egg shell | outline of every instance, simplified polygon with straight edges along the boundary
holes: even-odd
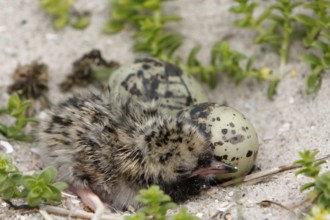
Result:
[[[253,167],[255,161],[259,150],[259,146],[257,134],[251,122],[241,113],[233,108],[214,103],[199,103],[186,108],[177,114],[190,120],[191,120],[193,124],[197,125],[207,136],[214,151],[215,158],[221,161],[237,167],[238,171],[231,174],[222,174],[218,176],[219,180],[229,179],[230,178],[243,176],[249,173]]]
[[[108,88],[110,95],[115,94],[131,96],[134,98],[147,101],[157,100],[163,109],[164,108],[174,115],[179,111],[185,107],[194,104],[208,101],[208,97],[202,87],[192,75],[184,72],[179,67],[161,60],[152,58],[136,59],[134,62],[121,67],[117,70],[109,77]]]

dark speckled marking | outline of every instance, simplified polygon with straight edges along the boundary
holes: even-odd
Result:
[[[222,155],[220,156],[216,155],[214,156],[216,160],[220,161],[227,160],[228,159],[228,155]]]
[[[76,97],[72,97],[70,98],[66,101],[60,104],[59,106],[62,107],[66,107],[68,106],[78,108],[82,106],[83,105],[83,101],[80,99]]]
[[[222,129],[221,131],[223,135],[224,133],[224,135],[228,133],[228,129]]]
[[[235,136],[230,138],[229,141],[231,144],[235,144],[243,142],[245,138],[244,137],[243,135],[237,135]]]
[[[143,64],[142,67],[145,71],[146,70],[150,69],[150,65],[147,64]]]
[[[130,94],[133,94],[137,96],[141,96],[143,94],[141,92],[137,87],[136,83],[134,83],[132,88],[129,90]]]
[[[142,78],[143,76],[143,71],[141,70],[140,69],[137,73],[138,78]]]
[[[166,162],[166,160],[167,162],[169,158],[173,156],[173,153],[169,152],[167,153],[162,155],[159,159],[159,160],[161,164],[165,164]]]
[[[251,157],[253,154],[253,152],[249,150],[246,155],[246,157]]]
[[[223,160],[222,159],[222,157],[220,156],[214,155],[214,158],[219,161]]]
[[[217,146],[218,145],[222,146],[224,143],[221,141],[217,141],[219,142],[214,142],[214,145]]]
[[[157,77],[151,77],[151,82],[150,87],[152,88],[150,88],[152,92],[157,93],[156,90],[158,89],[159,85],[159,81]]]
[[[52,118],[53,123],[54,123],[64,126],[70,126],[72,124],[72,120],[70,119],[65,119],[56,115],[53,115]]]
[[[231,127],[235,127],[234,123],[230,122],[229,125]]]
[[[155,66],[163,66],[163,65],[162,63],[157,61],[157,60],[149,58],[145,58],[141,59],[137,59],[133,62],[136,63],[148,63]]]
[[[191,96],[189,96],[191,95],[187,96],[186,101],[186,106],[189,106],[193,104],[193,101]]]
[[[173,93],[170,91],[166,91],[165,96],[165,98],[168,98],[173,96]]]
[[[181,76],[183,74],[181,69],[174,65],[170,63],[166,62],[165,63],[165,75],[170,76]]]
[[[211,107],[210,103],[203,103],[193,106],[195,107],[191,109],[190,114],[190,118],[194,119],[192,120],[197,120],[199,118],[204,118],[206,119],[209,115],[211,111],[210,111],[213,106],[213,104]]]

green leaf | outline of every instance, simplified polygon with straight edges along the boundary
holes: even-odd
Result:
[[[181,208],[178,213],[172,216],[172,219],[175,220],[198,220],[199,218],[193,215],[189,214],[186,208]]]
[[[313,65],[317,65],[321,64],[321,61],[319,57],[313,54],[306,54],[302,56],[301,55],[301,60],[302,60],[308,63]]]
[[[112,20],[108,22],[107,23],[104,28],[104,30],[103,28],[104,33],[109,34],[113,34],[117,33],[122,30],[124,26],[124,22],[116,20]]]
[[[46,186],[44,186],[42,190],[42,194],[40,194],[41,198],[52,200],[50,199],[54,198],[58,198],[57,194],[60,194],[61,195],[59,190],[57,188],[53,187],[50,185]]]
[[[292,18],[296,19],[295,20],[305,25],[313,27],[315,24],[315,19],[308,15],[304,14],[298,14]]]
[[[53,186],[57,188],[57,189],[61,191],[67,188],[68,188],[68,184],[64,182],[57,182],[51,185],[53,185]]]
[[[283,17],[275,15],[271,15],[270,17],[269,15],[269,19],[273,20],[277,25],[284,25],[285,21],[285,19]]]
[[[29,198],[35,198],[40,197],[43,192],[44,192],[44,189],[42,187],[38,186],[37,186],[33,188],[32,188],[28,195]]]
[[[217,76],[215,72],[210,72],[209,75],[209,83],[210,87],[214,89],[216,87],[217,83]]]
[[[124,216],[124,220],[148,220],[151,219],[147,217],[145,213],[141,212],[137,212],[135,215],[131,216]]]
[[[39,174],[37,178],[39,179],[43,179],[44,180],[46,184],[51,183],[55,178],[57,174],[57,170],[53,167],[48,167],[46,168]]]
[[[169,22],[174,22],[182,20],[183,19],[179,16],[163,16],[161,17],[162,23]]]
[[[240,13],[243,13],[244,12],[244,8],[240,6],[236,6],[232,7],[228,10],[233,13],[238,13],[236,14]]]
[[[198,54],[201,48],[201,46],[199,45],[197,46],[195,46],[190,52],[188,57],[187,62],[188,67],[199,66],[200,64],[200,63],[197,58],[197,54]]]
[[[276,43],[280,42],[281,38],[282,37],[276,34],[270,33],[264,33],[266,34],[258,35],[260,36],[256,38],[255,43],[259,44],[262,43],[267,42],[274,43],[272,42]]]
[[[329,71],[330,67],[330,56],[329,57],[324,56],[322,60],[321,59],[322,66],[325,68],[323,69],[328,69]],[[329,50],[329,55],[330,55],[330,51]]]
[[[320,34],[320,35],[325,37],[330,40],[330,31],[325,29],[321,31]]]
[[[72,27],[76,29],[84,29],[90,24],[90,20],[89,16],[81,16],[81,18],[80,16],[76,22],[72,24]]]
[[[330,45],[325,43],[322,41],[319,40],[317,41],[312,42],[311,46],[320,50],[321,51],[323,52],[321,53],[325,53],[329,51],[330,51]]]
[[[35,178],[31,176],[24,176],[23,178],[22,185],[26,188],[30,190],[35,186],[36,182]]]
[[[316,179],[315,184],[315,190],[320,193],[320,195],[318,201],[326,208],[330,208],[330,171],[327,171]]]
[[[9,175],[9,179],[14,183],[17,185],[21,185],[23,180],[23,178],[22,174],[17,172],[18,173],[13,173]]]
[[[160,1],[158,0],[146,0],[143,5],[146,9],[153,10],[159,10],[160,8]]]
[[[43,200],[39,197],[29,197],[28,195],[27,199],[29,206],[34,207],[38,206],[41,202]]]
[[[310,189],[310,188],[315,186],[315,182],[310,182],[312,183],[307,183],[301,186],[300,191],[302,192],[308,189]]]
[[[311,94],[316,92],[320,89],[321,83],[321,78],[319,74],[318,75],[312,74],[308,76],[306,83],[306,92],[307,94]]]
[[[4,183],[3,182],[7,179],[8,174],[4,173],[0,173],[0,185]]]
[[[8,111],[11,113],[12,112],[19,107],[21,102],[20,103],[20,99],[17,93],[13,93],[10,97],[9,99],[8,106]]]
[[[66,15],[62,15],[56,18],[55,19],[53,23],[54,27],[57,29],[62,29],[65,25],[69,23],[69,19],[68,15],[64,14]]]
[[[175,40],[176,41],[173,41],[171,46],[169,48],[167,53],[169,58],[171,58],[174,53],[177,49],[178,48],[181,46],[182,42],[182,37],[178,36],[177,36]]]
[[[254,61],[254,57],[249,57],[251,58],[248,58],[246,65],[246,70],[249,71],[252,69]]]
[[[276,90],[277,86],[280,81],[279,79],[275,80],[274,80],[270,82],[267,92],[267,95],[270,100],[272,100],[274,95],[276,94]]]
[[[9,200],[14,196],[14,188],[10,187],[6,188],[1,194],[1,196],[4,198],[2,199]]]
[[[258,18],[255,22],[256,25],[260,25],[265,19],[269,18],[270,14],[271,14],[272,10],[271,8],[267,8]]]

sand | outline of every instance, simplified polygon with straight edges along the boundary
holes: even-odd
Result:
[[[249,118],[257,131],[260,143],[260,149],[256,164],[257,169],[265,170],[284,165],[289,165],[299,158],[298,152],[308,149],[316,149],[320,150],[319,157],[330,153],[329,133],[330,105],[328,95],[330,91],[330,80],[328,76],[324,77],[321,90],[316,94],[306,96],[305,91],[305,80],[310,71],[309,67],[298,59],[303,52],[301,43],[294,43],[290,49],[290,58],[286,67],[287,72],[294,68],[298,74],[294,78],[287,74],[278,86],[277,94],[272,102],[266,98],[267,84],[249,78],[237,86],[225,77],[220,77],[217,87],[213,90],[205,86],[213,101],[226,104],[239,110]],[[122,64],[130,61],[138,56],[132,52],[133,42],[129,30],[110,36],[103,34],[102,29],[109,12],[107,0],[92,1],[76,0],[77,8],[91,11],[92,16],[91,25],[83,32],[67,27],[57,32],[53,29],[50,18],[39,8],[38,1],[26,0],[0,0],[0,106],[5,106],[8,96],[5,88],[12,83],[11,74],[18,64],[25,64],[37,60],[48,64],[51,78],[49,96],[54,103],[64,95],[59,90],[58,85],[71,70],[71,63],[83,54],[94,48],[100,49],[104,57],[109,60],[115,60]],[[270,220],[285,219],[303,219],[308,208],[301,206],[291,212],[278,206],[262,207],[258,204],[264,200],[271,200],[289,208],[305,199],[306,193],[300,193],[299,187],[310,180],[301,176],[295,176],[295,169],[287,172],[278,174],[259,183],[223,188],[216,186],[182,205],[203,219],[208,219],[225,209],[233,219],[266,219]],[[279,56],[270,47],[253,45],[253,40],[256,35],[254,31],[238,29],[231,24],[238,17],[227,11],[234,4],[229,0],[179,0],[165,3],[165,11],[174,14],[182,16],[182,22],[171,25],[172,29],[181,33],[187,38],[178,52],[179,56],[186,57],[193,46],[199,44],[204,47],[198,57],[206,65],[210,57],[209,52],[213,44],[219,39],[225,37],[235,49],[249,55],[255,55],[257,67],[269,67],[278,72]],[[21,171],[30,171],[33,167],[32,162],[38,159],[31,150],[31,145],[15,141],[9,141],[14,147],[14,152],[10,154]],[[0,218],[9,219],[43,219],[37,209],[26,213],[12,210],[0,200]],[[324,167],[323,171],[329,169],[329,162]],[[61,217],[51,215],[55,220]]]

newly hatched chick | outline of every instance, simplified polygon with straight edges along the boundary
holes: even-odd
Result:
[[[110,99],[93,93],[72,97],[52,108],[45,119],[41,122],[38,134],[38,144],[41,148],[41,157],[45,165],[55,166],[58,170],[59,179],[68,183],[71,190],[79,195],[84,203],[95,211],[101,206],[98,197],[112,208],[122,210],[130,206],[138,209],[139,205],[133,199],[140,189],[156,184],[177,202],[186,200],[189,196],[198,194],[204,184],[208,182],[208,175],[232,172],[236,169],[213,159],[213,153],[204,135],[193,125],[184,119],[168,116],[159,110],[156,104],[138,102],[131,99],[122,97]]]

